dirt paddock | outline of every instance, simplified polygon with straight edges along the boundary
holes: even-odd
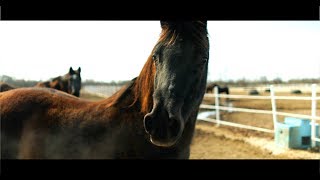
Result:
[[[243,133],[243,131],[237,131],[238,128],[226,127],[222,126],[218,127],[213,123],[202,121],[197,121],[196,129],[192,145],[191,146],[191,159],[320,159],[320,153],[312,151],[306,150],[290,149],[286,149],[276,146],[273,137],[253,136],[255,131],[247,133]]]

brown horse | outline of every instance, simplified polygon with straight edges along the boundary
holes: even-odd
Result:
[[[133,79],[130,83],[108,98],[97,102],[85,101],[57,90],[46,88],[22,88],[0,93],[1,114],[1,130],[2,158],[47,158],[52,159],[59,158],[82,159],[141,158],[154,159],[171,158],[169,159],[181,158],[188,159],[190,154],[190,146],[194,132],[197,114],[205,92],[207,77],[207,70],[209,55],[209,41],[207,35],[207,21],[193,21],[173,22],[161,21],[162,30],[159,39],[146,62],[138,77]]]
[[[73,70],[72,67],[70,67],[69,72],[63,76],[59,76],[54,78],[49,81],[41,82],[37,84],[36,83],[36,87],[44,87],[51,88],[55,89],[60,90],[78,97],[80,96],[81,82],[81,77],[80,72],[81,74],[81,69],[79,66],[78,70]]]

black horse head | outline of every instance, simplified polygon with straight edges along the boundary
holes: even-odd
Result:
[[[78,97],[80,96],[81,82],[81,77],[80,72],[81,74],[81,69],[79,66],[78,70],[73,70],[72,67],[70,67],[68,75],[69,75],[68,78],[68,92],[73,95]]]
[[[150,141],[155,145],[165,147],[169,147],[175,145],[183,134],[184,130],[188,123],[195,123],[196,116],[206,88],[207,74],[207,70],[209,55],[209,41],[207,35],[207,21],[161,21],[162,32],[159,40],[153,51],[152,57],[155,65],[153,101],[152,111],[145,115],[144,120],[144,126],[146,131],[150,137]]]

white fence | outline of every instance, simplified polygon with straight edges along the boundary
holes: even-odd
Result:
[[[273,85],[270,85],[270,96],[257,96],[235,95],[228,95],[218,94],[218,87],[215,87],[214,94],[205,94],[205,97],[215,97],[215,105],[211,105],[201,104],[199,108],[211,109],[215,109],[215,113],[216,117],[215,119],[210,118],[198,117],[198,120],[202,120],[217,123],[218,127],[221,124],[231,126],[248,129],[265,132],[270,133],[274,133],[276,128],[277,122],[277,115],[287,116],[307,119],[311,119],[311,135],[312,147],[315,147],[316,141],[320,142],[320,138],[316,138],[316,120],[320,121],[320,117],[316,115],[316,110],[317,100],[320,100],[320,97],[316,97],[316,88],[317,90],[316,84],[312,84],[311,89],[312,94],[311,97],[303,97],[281,96],[275,96],[274,89]],[[269,129],[252,126],[220,120],[220,110],[245,112],[252,113],[272,114],[273,119],[274,129]],[[233,107],[219,106],[219,97],[229,98],[236,98],[259,99],[271,99],[272,111],[263,110],[255,109],[237,108]],[[276,104],[276,99],[297,100],[311,100],[311,116],[307,115],[297,114],[282,112],[277,111]]]

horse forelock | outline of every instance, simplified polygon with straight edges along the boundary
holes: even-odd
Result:
[[[204,48],[209,48],[208,39],[207,34],[208,36],[208,32],[206,27],[206,23],[205,23],[201,21],[194,21],[190,22],[186,21],[183,21],[183,23],[179,23],[176,25],[171,26],[171,25],[166,24],[162,26],[162,29],[158,43],[161,43],[165,45],[171,45],[175,43],[177,39],[181,36],[191,38],[199,47]]]

